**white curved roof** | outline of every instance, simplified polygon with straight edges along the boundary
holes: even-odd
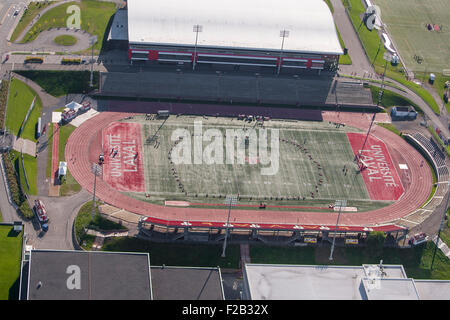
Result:
[[[332,15],[324,0],[170,0],[156,1],[142,0],[128,0],[128,23],[129,43],[134,44],[157,44],[194,45],[196,35],[193,31],[193,25],[202,25],[202,31],[198,37],[198,46],[224,47],[271,50],[280,51],[281,45],[280,30],[288,30],[289,34],[284,43],[284,50],[317,53],[342,54],[342,50],[337,35]]]

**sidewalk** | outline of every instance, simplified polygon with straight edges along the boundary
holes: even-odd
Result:
[[[450,249],[444,241],[441,240],[443,239],[439,239],[438,246],[438,247],[444,254],[445,255],[449,258],[450,258]],[[434,244],[436,241],[437,236],[434,236],[433,239]]]

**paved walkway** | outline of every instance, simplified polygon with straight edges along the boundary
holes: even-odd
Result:
[[[36,143],[30,140],[21,138],[16,138],[14,139],[13,148],[14,150],[27,154],[33,157],[37,156],[36,155]]]
[[[40,11],[30,23],[22,32],[17,38],[18,39],[14,42],[21,42],[27,33],[40,18],[43,15],[50,10],[58,6],[68,2],[72,2],[77,1],[75,2],[80,2],[80,0],[65,0],[63,1],[56,2],[52,4]]]
[[[374,70],[365,53],[357,34],[355,32],[352,24],[345,11],[345,8],[341,0],[331,0],[334,10],[333,16],[337,27],[338,28],[352,61],[352,65],[340,65],[339,68],[342,73],[347,74],[352,74],[356,73],[357,75],[362,76],[369,74],[375,74]]]

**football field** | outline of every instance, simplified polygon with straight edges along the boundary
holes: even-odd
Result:
[[[440,72],[444,69],[450,69],[450,4],[448,0],[429,0],[425,1],[419,0],[373,0],[374,4],[379,6],[381,10],[381,19],[386,25],[388,31],[393,38],[393,40],[408,68],[414,71]],[[427,25],[437,26],[438,30],[428,30]]]
[[[160,120],[146,121],[135,116],[132,122],[141,122],[145,185],[145,192],[152,196],[176,197],[185,196],[200,198],[223,197],[228,194],[237,194],[248,199],[282,200],[323,199],[333,200],[340,198],[359,200],[370,200],[363,180],[354,161],[353,152],[346,135],[348,131],[359,132],[355,129],[322,122],[303,122],[271,121],[263,126],[267,131],[267,155],[272,156],[278,148],[279,156],[263,163],[258,154],[252,158],[249,150],[251,146],[245,147],[245,141],[235,140],[232,150],[226,145],[227,133],[231,130],[247,130],[254,129],[259,139],[263,128],[256,127],[253,123],[224,118],[180,117],[172,117],[167,121]],[[220,148],[214,150],[222,156],[218,157],[212,152],[215,162],[208,164],[205,154],[211,150],[212,142],[218,139],[204,139],[212,129],[219,136]],[[181,143],[177,145],[177,132],[185,133],[184,146],[192,147],[184,162],[176,161],[177,154],[183,157]],[[280,137],[272,147],[271,136],[276,129]],[[200,157],[196,159],[194,154],[199,146],[198,141],[201,141]],[[198,126],[200,122],[202,139],[196,140]],[[246,154],[240,159],[238,152],[239,144]],[[227,158],[232,152],[231,160]]]

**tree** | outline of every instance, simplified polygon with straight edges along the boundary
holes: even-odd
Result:
[[[374,231],[370,232],[367,238],[366,242],[369,253],[372,256],[380,256],[383,250],[383,247],[386,237],[385,233],[381,231]]]

